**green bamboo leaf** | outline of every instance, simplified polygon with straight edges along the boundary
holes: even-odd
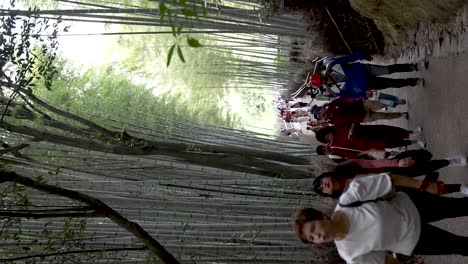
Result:
[[[185,63],[185,59],[184,57],[181,49],[180,46],[177,46],[177,52],[179,57],[181,61]]]
[[[189,46],[191,47],[198,48],[196,47],[200,47],[202,46],[198,40],[194,38],[188,37],[187,36],[187,41]]]
[[[175,38],[177,37],[176,27],[172,25],[171,26],[172,33]]]
[[[166,12],[167,8],[165,4],[162,1],[159,5],[160,19],[160,23],[162,24],[163,22],[164,16]]]
[[[176,31],[177,35],[180,35],[182,31],[183,27],[183,26],[182,22],[177,28],[177,33]]]
[[[203,17],[206,17],[207,13],[207,9],[206,6],[202,6],[202,11]]]
[[[167,60],[167,67],[169,66],[173,55],[176,44],[173,44],[169,50]]]
[[[186,17],[193,16],[197,16],[197,13],[193,10],[185,8],[182,8],[181,10],[182,14]]]

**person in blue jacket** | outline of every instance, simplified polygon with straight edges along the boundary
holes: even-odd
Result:
[[[410,72],[419,70],[418,64],[411,63],[407,64],[380,65],[359,63],[358,60],[372,60],[371,56],[364,56],[361,52],[337,58],[326,58],[323,62],[325,69],[322,84],[328,85],[337,84],[341,91],[334,91],[335,95],[345,98],[366,98],[366,91],[375,90],[379,90],[389,88],[399,88],[409,86],[424,85],[423,79],[417,78],[406,78],[400,79],[381,77],[379,76],[399,72]]]

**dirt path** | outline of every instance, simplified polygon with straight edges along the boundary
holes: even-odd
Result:
[[[400,57],[397,61],[401,62],[422,60],[425,56],[429,61],[429,67],[423,75],[425,79],[425,87],[417,87],[385,90],[409,100],[409,106],[401,106],[399,110],[410,110],[410,121],[398,120],[386,123],[411,128],[412,129],[422,125],[427,142],[427,148],[433,153],[435,158],[442,158],[459,154],[468,154],[468,32],[456,37],[451,37],[447,34],[444,38],[439,40],[429,51],[422,47]],[[441,179],[447,183],[468,183],[468,168],[451,168],[440,169]],[[462,217],[438,222],[435,225],[463,236],[468,236],[468,217]],[[425,257],[425,264],[468,263],[468,257],[452,256]],[[467,9],[459,19],[468,21]]]

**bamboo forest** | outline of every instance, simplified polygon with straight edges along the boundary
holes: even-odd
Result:
[[[360,52],[388,58],[403,49],[407,36],[399,27],[376,20],[363,7],[366,1],[232,0],[5,0],[1,5],[0,65],[1,193],[0,263],[343,263],[333,244],[315,245],[301,243],[294,231],[292,217],[297,208],[311,206],[332,213],[335,203],[334,199],[317,196],[312,187],[314,179],[334,163],[325,156],[319,156],[316,149],[320,143],[314,138],[294,137],[284,133],[290,124],[279,117],[278,98],[290,96],[308,77],[296,75],[300,70],[310,68],[315,57],[332,56]],[[421,263],[417,257],[403,259],[404,263]],[[401,27],[415,26],[409,22]]]

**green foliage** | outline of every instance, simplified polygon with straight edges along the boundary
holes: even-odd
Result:
[[[51,91],[40,87],[36,88],[36,94],[42,98],[46,98],[50,104],[63,107],[78,115],[86,117],[104,126],[115,126],[116,122],[122,130],[127,129],[128,120],[149,127],[157,127],[165,124],[168,133],[170,133],[170,125],[173,120],[189,120],[201,123],[205,122],[220,125],[229,125],[221,114],[210,112],[210,118],[204,120],[206,116],[199,116],[204,110],[192,111],[181,99],[181,94],[171,94],[170,92],[154,95],[155,88],[150,87],[131,79],[132,73],[122,69],[116,69],[110,66],[89,70],[81,74],[77,74],[72,70],[67,70],[65,66],[62,70],[61,78],[56,80]],[[156,121],[155,116],[164,117],[166,121]],[[202,108],[199,104],[193,108]]]
[[[170,5],[167,5],[163,2],[159,2],[160,22],[162,26],[164,23],[164,18],[166,18],[168,23],[170,27],[174,38],[174,42],[168,52],[167,59],[167,67],[170,65],[174,51],[174,49],[177,49],[177,53],[180,60],[185,63],[185,58],[183,54],[182,50],[180,46],[180,41],[184,24],[194,18],[197,20],[200,20],[199,12],[201,12],[203,16],[206,16],[206,11],[205,2],[200,0],[190,6],[188,6],[185,0],[172,1]],[[195,48],[201,47],[200,43],[195,39],[191,38],[199,44],[197,45],[189,45],[190,47]],[[184,19],[182,20],[178,19],[181,14]],[[202,6],[201,10],[197,5]],[[188,40],[190,38],[187,36]]]
[[[192,38],[188,36],[187,37],[187,42],[190,47],[196,47],[194,48],[200,47],[202,46],[198,40],[194,38]]]
[[[63,22],[59,17],[55,22],[51,23],[46,19],[41,19],[34,15],[27,17],[22,17],[11,15],[0,17],[0,21],[1,25],[0,30],[0,80],[9,85],[1,85],[11,88],[18,86],[24,88],[33,89],[38,81],[41,81],[47,89],[50,89],[53,78],[58,72],[55,66],[54,61],[56,57],[56,50],[58,46],[57,37],[58,32],[67,28],[59,25]],[[11,8],[15,7],[14,1],[12,1]],[[44,32],[51,35],[48,37],[44,36]],[[29,10],[33,12],[38,10],[34,8]]]
[[[58,253],[81,249],[85,249],[85,233],[87,225],[86,219],[79,219],[67,217],[60,220],[61,222],[56,221],[40,222],[32,220],[27,217],[3,217],[0,232],[0,242],[7,246],[0,248],[0,257],[5,258],[24,256],[33,256],[37,254]],[[27,213],[32,209],[45,208],[48,204],[39,199],[32,200],[28,195],[28,191],[24,186],[14,183],[2,183],[0,186],[0,205],[3,210],[10,210],[13,212],[20,212]],[[69,263],[70,259],[77,255],[57,255],[47,258],[53,263]],[[38,223],[42,223],[42,230],[38,233],[22,227],[25,225],[30,224],[31,221]],[[51,205],[55,207],[61,203],[65,206],[81,206],[78,202],[66,200],[55,200]],[[80,260],[90,260],[95,258],[99,254],[93,253],[87,253],[85,254],[80,254]],[[24,260],[28,263],[36,263],[45,259],[37,257]],[[46,182],[43,176],[38,176],[35,178],[42,182]],[[56,228],[57,223],[63,223],[61,228]],[[86,235],[90,238],[89,234]],[[21,246],[15,246],[17,244]]]

